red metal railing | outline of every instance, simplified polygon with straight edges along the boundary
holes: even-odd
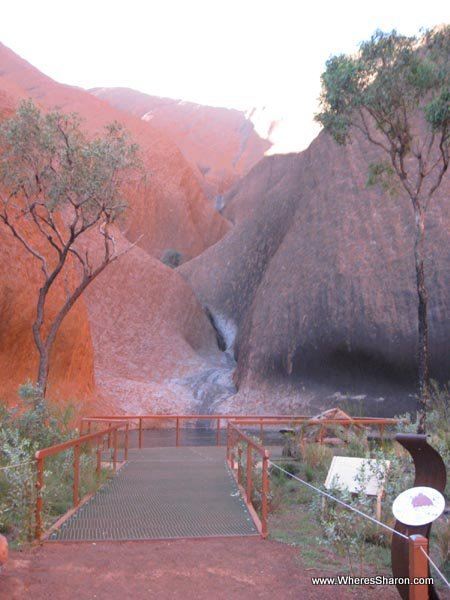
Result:
[[[69,449],[73,448],[73,472],[72,499],[73,509],[80,505],[79,490],[80,468],[80,449],[83,444],[97,444],[97,450],[96,473],[99,478],[101,471],[101,460],[105,437],[107,437],[107,444],[108,448],[113,448],[113,471],[115,472],[117,468],[118,456],[118,433],[120,429],[124,429],[125,433],[124,441],[124,460],[126,461],[128,457],[128,432],[129,426],[128,422],[117,422],[109,427],[100,431],[81,436],[77,438],[37,451],[35,455],[37,472],[36,485],[35,528],[35,539],[40,540],[42,536],[43,528],[42,520],[43,502],[42,492],[44,487],[44,473],[45,459],[65,451]]]
[[[320,426],[318,438],[320,443],[323,443],[324,435],[326,426],[339,426],[349,428],[356,426],[361,427],[371,426],[378,427],[380,434],[380,438],[383,439],[385,428],[392,425],[397,425],[402,422],[406,422],[406,419],[390,418],[364,417],[353,417],[349,419],[343,418],[335,418],[317,419],[309,417],[285,417],[247,417],[243,418],[239,417],[233,420],[236,425],[257,426],[259,425],[261,442],[264,440],[264,426],[285,425],[289,425],[293,427],[300,425],[305,426]],[[303,430],[300,431],[300,444],[303,440]]]
[[[239,428],[239,425],[250,423],[246,421],[228,422],[227,433],[227,462],[234,476],[251,515],[262,537],[266,538],[268,534],[268,520],[270,487],[269,482],[269,473],[270,455],[267,449],[253,439]],[[428,548],[428,539],[420,535],[413,535],[407,538],[409,549],[409,599],[414,600],[429,600],[429,590],[426,578],[429,577]],[[261,457],[261,463],[260,516],[257,511],[254,504],[253,451]],[[290,423],[295,423],[294,419],[273,419],[271,424]],[[359,419],[360,424],[373,424],[374,419]],[[395,420],[380,419],[376,421],[390,421],[384,424],[394,424]],[[245,477],[243,471],[243,455],[245,451]],[[257,424],[260,420],[255,420],[249,424]],[[420,581],[425,583],[414,583]]]
[[[257,442],[231,422],[228,422],[227,431],[227,462],[236,480],[242,495],[258,530],[263,538],[267,538],[268,532],[269,486],[269,479],[268,466],[270,455],[267,449]],[[261,460],[261,490],[255,490],[253,473],[254,469],[253,456],[254,452],[260,456]],[[259,515],[254,503],[254,493],[259,491],[260,497],[260,508]],[[243,450],[242,446],[245,446],[245,485],[242,465],[243,461],[242,458]]]
[[[106,423],[110,425],[118,420],[135,422],[138,433],[138,447],[142,449],[144,425],[150,423],[160,426],[164,423],[173,422],[175,430],[175,445],[180,446],[180,431],[188,421],[210,421],[215,422],[216,438],[216,445],[220,446],[220,438],[223,422],[227,423],[231,421],[241,425],[259,426],[261,441],[264,437],[264,426],[287,424],[292,426],[304,424],[308,426],[321,425],[320,442],[326,425],[340,425],[344,427],[361,426],[375,426],[379,428],[381,437],[383,437],[385,426],[398,424],[402,419],[388,418],[354,417],[349,420],[343,419],[314,419],[308,416],[300,415],[296,416],[276,415],[261,416],[249,415],[225,415],[213,414],[211,415],[127,415],[115,416],[111,415],[86,417],[81,420],[80,427],[80,434],[84,430],[85,424],[89,433],[94,423]]]
[[[210,415],[148,415],[94,416],[81,419],[80,426],[80,434],[87,426],[87,431],[90,432],[93,424],[98,423],[107,423],[110,425],[118,420],[135,422],[138,433],[138,447],[142,449],[144,426],[145,422],[160,426],[165,422],[173,422],[176,434],[175,445],[180,446],[180,433],[183,425],[190,421],[208,421],[215,422],[216,438],[216,445],[220,446],[220,438],[222,427],[222,422],[228,423],[237,419],[244,422],[248,419],[258,419],[258,423],[273,419],[287,419],[287,416],[261,416],[261,417],[237,415],[219,415],[214,414]],[[310,417],[302,416],[298,416],[293,419],[300,420],[306,420]]]

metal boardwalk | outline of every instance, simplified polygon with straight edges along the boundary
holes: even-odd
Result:
[[[49,540],[56,541],[146,540],[245,535],[258,535],[257,530],[225,461],[223,448],[187,447],[172,448],[148,448],[129,451],[129,461],[90,500],[79,508],[60,528],[53,532]]]

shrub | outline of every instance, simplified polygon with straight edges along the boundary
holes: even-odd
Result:
[[[168,249],[164,251],[161,257],[161,262],[170,267],[175,268],[181,265],[183,261],[183,257],[181,253],[174,249]]]

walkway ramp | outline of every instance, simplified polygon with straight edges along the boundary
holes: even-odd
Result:
[[[134,449],[129,451],[129,460],[112,479],[101,488],[88,502],[83,505],[58,529],[51,534],[50,541],[79,541],[168,539],[258,535],[257,530],[225,461],[223,448],[205,447],[187,447],[169,448],[156,448]]]

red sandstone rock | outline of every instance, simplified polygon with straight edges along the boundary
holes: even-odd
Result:
[[[179,274],[159,262],[153,255],[160,256],[166,248],[174,248],[187,257],[194,256],[216,241],[227,231],[229,224],[210,206],[188,164],[176,146],[163,134],[144,121],[116,110],[87,92],[54,82],[0,44],[0,116],[7,116],[21,98],[31,97],[44,108],[60,107],[63,111],[77,111],[83,116],[85,126],[91,134],[115,119],[123,122],[141,148],[148,176],[138,193],[129,197],[129,210],[122,234],[116,231],[117,244],[122,248],[142,235],[139,245],[106,270],[76,304],[64,321],[55,343],[50,370],[49,397],[56,399],[73,399],[81,409],[84,401],[88,411],[118,411],[150,412],[164,409],[174,412],[186,411],[197,402],[186,379],[221,358],[217,351],[214,332],[190,288]],[[0,226],[0,379],[2,400],[16,401],[16,388],[28,378],[35,380],[37,360],[31,330],[39,281],[39,267]],[[48,314],[56,309],[64,292],[60,281],[50,299]],[[93,259],[98,239],[92,235],[87,242]]]
[[[134,116],[116,109],[107,103],[81,89],[57,83],[33,67],[5,46],[0,43],[0,89],[19,97],[31,97],[42,106],[49,109],[57,107],[66,112],[75,111],[83,117],[85,128],[92,133],[98,132],[105,125],[115,120],[122,122],[140,147],[147,175],[138,192],[128,199],[130,206],[123,229],[126,236],[132,241],[143,235],[139,245],[148,252],[159,257],[169,247],[182,253],[186,258],[195,256],[220,239],[229,228],[228,222],[215,211],[205,197],[191,168],[177,147],[164,132]]]
[[[247,412],[278,409],[309,411],[311,402],[324,409],[346,400],[347,392],[366,402],[365,414],[400,412],[415,405],[417,322],[417,301],[413,252],[414,222],[410,200],[403,196],[393,199],[366,185],[368,165],[378,159],[377,149],[360,138],[345,148],[339,147],[325,134],[320,134],[307,150],[299,154],[266,157],[229,192],[224,213],[235,225],[228,236],[180,269],[204,304],[239,329],[235,349],[238,360],[236,379],[241,392],[222,408]],[[430,295],[429,308],[432,375],[445,381],[449,380],[448,343],[450,336],[450,248],[448,237],[450,218],[450,178],[447,174],[439,192],[433,199],[427,222],[427,259],[426,272]]]
[[[142,118],[162,130],[176,143],[197,174],[203,187],[210,197],[223,193],[261,159],[266,151],[270,148],[271,142],[262,138],[257,134],[251,121],[243,111],[200,105],[194,103],[152,96],[127,88],[95,88],[89,91],[96,96],[107,101],[113,106]]]

